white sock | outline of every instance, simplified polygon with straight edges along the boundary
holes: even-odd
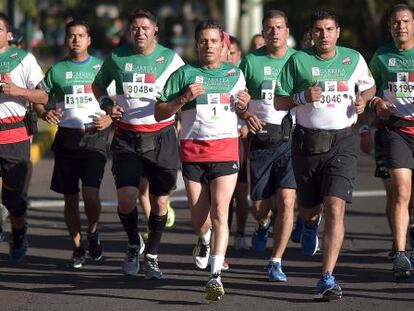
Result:
[[[201,240],[204,245],[209,245],[210,243],[212,231],[213,230],[209,229],[206,234],[205,234],[201,236]]]
[[[280,258],[272,257],[269,259],[269,262],[282,264],[281,263],[281,260],[283,259]]]
[[[224,256],[216,255],[211,255],[210,257],[211,275],[215,274],[216,273],[221,271],[223,263],[225,258]]]

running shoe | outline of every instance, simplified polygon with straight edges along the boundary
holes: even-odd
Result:
[[[286,274],[282,271],[282,267],[281,263],[275,262],[269,262],[268,267],[267,265],[267,270],[269,281],[274,282],[286,282],[287,280]]]
[[[313,298],[313,300],[318,301],[328,301],[337,300],[341,298],[342,296],[342,290],[340,286],[335,282],[335,278],[332,274],[328,272],[324,274],[318,282],[316,287],[315,294]]]
[[[300,243],[301,239],[303,225],[303,221],[301,217],[299,216],[297,216],[294,230],[292,232],[291,238],[292,242],[296,243]]]
[[[103,253],[103,247],[100,238],[98,230],[97,230],[93,233],[88,232],[87,236],[88,252],[91,259],[95,261],[99,261],[102,257]]]
[[[138,234],[139,238],[140,245],[139,246],[139,255],[142,255],[144,253],[146,245],[145,244],[143,237],[142,238],[141,234]]]
[[[145,279],[161,279],[162,277],[162,273],[159,268],[157,258],[150,258],[147,256],[144,257],[143,270],[145,277]]]
[[[309,256],[313,256],[316,252],[318,249],[319,244],[318,237],[317,232],[318,234],[318,228],[319,222],[317,222],[311,226],[308,226],[308,225],[304,223],[302,230],[301,238],[300,240],[303,254]]]
[[[9,215],[9,213],[7,209],[4,205],[0,203],[0,226],[4,225],[6,222]]]
[[[206,269],[208,265],[209,261],[210,249],[210,245],[204,245],[202,242],[201,238],[199,238],[193,250],[193,258],[196,265],[199,269]]]
[[[78,247],[73,249],[73,253],[71,258],[68,264],[68,267],[76,269],[82,268],[86,261],[86,255],[85,251],[82,247]]]
[[[257,222],[255,230],[252,236],[252,249],[257,252],[264,252],[266,249],[267,242],[269,234],[269,233],[270,221],[269,224],[265,227],[262,226],[258,223]]]
[[[167,209],[167,220],[165,226],[166,228],[170,228],[174,226],[175,220],[175,213],[173,208],[171,206],[169,201]]]
[[[19,262],[21,262],[24,258],[26,254],[28,246],[27,237],[26,233],[19,242],[16,242],[12,236],[9,242],[9,255],[12,261]]]
[[[205,290],[206,296],[204,297],[208,300],[215,301],[219,301],[224,294],[225,293],[223,285],[221,281],[221,273],[219,272],[212,275],[206,285]]]
[[[408,231],[409,239],[410,246],[413,251],[414,249],[414,226],[410,226]]]
[[[236,233],[235,237],[234,238],[234,247],[236,250],[243,251],[248,251],[249,248],[248,248],[244,235],[240,233]]]
[[[146,227],[146,231],[142,234],[142,238],[145,243],[148,241],[149,233],[149,229],[150,228]]]
[[[398,251],[395,258],[393,262],[393,269],[394,275],[397,280],[400,280],[409,278],[411,266],[410,259],[407,257],[406,252],[402,251]]]
[[[139,271],[140,268],[139,259],[140,246],[136,245],[131,245],[129,243],[126,251],[124,260],[121,266],[123,274],[128,275],[136,275]]]

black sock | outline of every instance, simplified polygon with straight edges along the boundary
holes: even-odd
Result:
[[[167,214],[162,216],[158,216],[152,213],[151,212],[149,218],[148,223],[149,233],[147,245],[146,252],[147,253],[155,255],[158,254],[158,249],[165,226],[167,219]]]
[[[140,243],[138,235],[138,214],[137,207],[135,207],[133,211],[131,213],[127,214],[123,214],[118,210],[118,214],[121,222],[128,237],[129,243],[129,244],[134,245],[140,245]]]
[[[12,228],[13,243],[14,247],[19,248],[22,246],[25,234],[26,234],[26,225],[24,225],[23,228],[19,229]]]

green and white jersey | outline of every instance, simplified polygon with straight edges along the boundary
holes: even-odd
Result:
[[[282,70],[279,77],[280,87],[276,88],[275,94],[279,96],[289,96],[299,92],[307,90],[313,83],[317,81],[322,89],[322,97],[320,101],[298,106],[296,109],[296,123],[307,128],[320,129],[342,129],[350,126],[355,123],[357,119],[357,115],[354,110],[354,103],[356,96],[356,86],[362,92],[372,87],[375,83],[364,59],[359,52],[348,48],[337,46],[336,50],[336,54],[333,58],[325,60],[318,57],[313,47],[303,51],[299,51],[291,56]]]
[[[274,107],[274,93],[276,85],[279,83],[277,79],[282,68],[292,54],[296,52],[294,49],[288,49],[286,54],[280,58],[275,58],[269,55],[265,46],[246,55],[242,60],[240,66],[239,66],[245,75],[247,88],[251,96],[251,100],[249,104],[249,112],[256,115],[259,119],[268,123],[280,125],[283,118],[287,113],[287,111],[277,111]]]
[[[377,86],[377,94],[394,105],[393,114],[398,117],[414,120],[414,48],[403,51],[399,51],[395,46],[394,42],[390,42],[376,51],[370,63],[370,68]]]
[[[62,116],[59,123],[59,127],[71,128],[85,130],[92,128],[93,118],[99,114],[106,114],[100,107],[92,91],[92,84],[102,65],[102,60],[92,56],[88,56],[87,60],[80,62],[75,62],[68,58],[63,59],[51,67],[47,72],[44,80],[52,100],[55,102],[57,111],[61,112]]]
[[[35,58],[32,54],[18,48],[10,47],[4,53],[0,53],[0,81],[10,81],[19,87],[27,89],[34,89],[43,80],[43,73]],[[7,95],[0,93],[0,124],[11,123],[16,123],[21,121],[24,119],[26,112],[26,108],[29,103],[24,98],[20,97]],[[8,144],[27,140],[30,138],[25,127],[20,127],[8,130],[0,131],[0,144]]]
[[[176,52],[161,45],[157,44],[153,52],[149,55],[141,55],[135,53],[132,46],[126,46],[115,49],[105,60],[101,70],[97,76],[96,81],[99,86],[104,89],[108,87],[113,80],[115,80],[116,90],[116,103],[124,109],[124,113],[121,121],[116,124],[120,128],[133,131],[146,132],[152,132],[174,123],[174,116],[158,123],[153,116],[158,94],[164,89],[164,85],[171,74],[184,64],[181,58]]]
[[[239,68],[227,63],[222,63],[219,68],[206,69],[198,65],[185,65],[174,73],[167,82],[160,98],[161,101],[168,102],[183,94],[191,84],[196,83],[203,84],[205,92],[191,102],[185,104],[181,109],[182,113],[181,118],[182,129],[180,133],[181,157],[182,162],[204,162],[239,161],[237,118],[234,107],[236,94],[246,88],[244,75]]]

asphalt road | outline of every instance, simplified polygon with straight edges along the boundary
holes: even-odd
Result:
[[[0,310],[97,310],[101,311],[114,310],[254,310],[412,310],[414,306],[414,276],[406,283],[394,283],[391,268],[391,262],[385,257],[392,244],[384,213],[385,200],[380,181],[372,177],[373,167],[372,158],[361,155],[354,203],[347,207],[346,224],[346,237],[335,274],[343,290],[343,299],[337,302],[325,303],[314,303],[311,299],[313,290],[320,273],[321,254],[311,257],[303,256],[298,245],[290,242],[283,264],[289,281],[282,284],[268,283],[264,269],[270,254],[270,248],[264,253],[238,252],[232,247],[233,241],[231,237],[227,258],[231,269],[222,274],[226,293],[220,302],[205,301],[203,290],[210,272],[196,270],[191,255],[196,238],[192,233],[187,205],[183,198],[183,189],[178,190],[172,200],[176,213],[176,225],[165,232],[160,249],[159,259],[164,278],[159,281],[146,281],[141,273],[136,277],[121,276],[120,267],[126,245],[126,239],[118,219],[114,203],[116,198],[109,163],[101,191],[104,204],[100,227],[105,250],[104,260],[98,263],[90,262],[81,270],[74,271],[64,267],[71,254],[71,248],[63,218],[61,197],[48,190],[53,162],[49,153],[35,165],[30,194],[32,205],[29,212],[30,229],[29,234],[30,249],[24,262],[17,264],[10,263],[7,257],[8,247],[6,242],[0,243]],[[254,224],[250,217],[247,228],[249,246]],[[140,228],[145,228],[141,219]]]

